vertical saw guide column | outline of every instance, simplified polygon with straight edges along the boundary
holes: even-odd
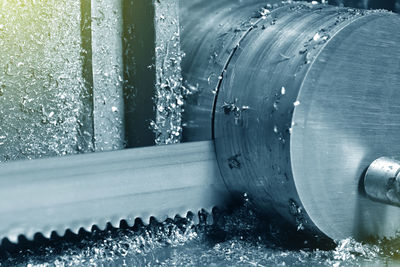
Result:
[[[259,212],[274,217],[293,228],[311,235],[336,239],[351,237],[362,239],[373,236],[393,237],[400,228],[400,209],[392,203],[371,194],[369,183],[364,183],[364,175],[371,162],[383,156],[400,156],[400,144],[397,132],[400,126],[400,47],[400,16],[387,12],[376,12],[301,3],[266,5],[264,1],[220,0],[203,6],[200,1],[182,1],[180,9],[182,27],[181,44],[186,56],[182,64],[183,79],[192,90],[186,101],[183,122],[183,143],[177,145],[121,150],[58,158],[11,162],[0,165],[0,236],[15,241],[21,233],[31,239],[37,231],[49,236],[53,230],[61,234],[67,229],[76,232],[82,227],[88,230],[95,224],[101,228],[109,221],[116,227],[123,218],[131,225],[138,216],[146,221],[152,216],[162,219],[223,205],[232,197],[240,197],[245,192]],[[377,175],[375,171],[372,178],[394,181],[387,174]],[[372,187],[385,187],[386,183],[375,182]]]

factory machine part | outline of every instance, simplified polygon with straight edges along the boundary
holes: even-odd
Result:
[[[223,206],[231,198],[247,195],[251,203],[263,214],[276,218],[298,230],[316,236],[338,239],[344,238],[393,237],[400,228],[399,189],[398,176],[400,164],[390,157],[399,156],[398,129],[400,125],[400,33],[397,28],[400,23],[399,15],[381,11],[364,11],[303,3],[292,3],[266,6],[264,1],[240,1],[224,0],[202,5],[200,1],[181,1],[182,49],[187,54],[181,69],[187,87],[192,89],[185,106],[183,144],[98,153],[60,158],[11,162],[0,165],[1,182],[0,193],[0,236],[15,241],[21,234],[31,239],[38,231],[48,237],[53,230],[61,234],[67,229],[77,232],[81,226],[88,230],[93,224],[103,228],[109,221],[116,227],[123,218],[130,226],[138,216],[145,222],[152,216],[160,219],[215,206]]]
[[[396,29],[400,22],[400,17],[392,12],[366,11],[300,3],[280,6],[264,6],[262,1],[250,1],[243,7],[241,1],[225,1],[202,7],[193,3],[182,11],[183,16],[196,8],[203,23],[194,23],[192,19],[183,19],[182,48],[188,55],[183,63],[184,77],[198,89],[188,101],[184,134],[185,141],[197,141],[207,138],[215,139],[216,155],[223,178],[231,193],[238,195],[246,193],[257,208],[272,217],[276,214],[299,229],[315,234],[322,233],[334,239],[342,239],[350,236],[361,239],[373,236],[393,237],[399,228],[400,210],[396,207],[376,202],[367,197],[363,183],[363,175],[370,164],[377,158],[399,156],[400,146],[396,142],[400,125],[400,32]],[[377,190],[385,191],[386,183],[375,183]],[[230,8],[218,9],[219,4]],[[254,11],[260,10],[258,17]]]

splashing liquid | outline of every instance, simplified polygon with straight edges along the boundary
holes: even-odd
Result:
[[[134,228],[109,229],[103,232],[95,230],[91,233],[83,233],[78,236],[43,242],[39,241],[29,244],[24,248],[18,247],[8,254],[3,251],[3,257],[0,266],[225,266],[230,265],[239,266],[377,266],[399,263],[400,252],[397,240],[387,241],[379,241],[369,244],[362,244],[351,239],[347,239],[337,242],[335,248],[324,250],[308,246],[306,241],[301,240],[280,231],[278,227],[259,219],[246,204],[232,213],[214,212],[214,225],[206,224],[207,214],[201,214],[199,224],[195,225],[192,220],[180,218],[171,219],[161,223],[154,220],[146,227],[138,221]]]

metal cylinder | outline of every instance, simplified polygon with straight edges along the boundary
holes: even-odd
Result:
[[[366,193],[371,199],[392,205],[400,206],[400,162],[396,160],[387,157],[383,157],[374,161],[369,167],[366,173],[364,180],[364,185]]]
[[[359,239],[375,236],[393,237],[400,226],[400,209],[372,201],[360,189],[360,179],[372,160],[384,155],[400,154],[400,144],[397,132],[400,125],[400,33],[395,25],[400,25],[400,16],[387,12],[374,12],[303,3],[266,6],[264,1],[229,1],[217,2],[206,7],[199,6],[199,1],[183,4],[182,15],[186,9],[199,10],[196,16],[180,18],[183,24],[182,46],[187,55],[183,65],[184,78],[195,90],[186,107],[184,141],[195,141],[214,138],[217,158],[222,176],[229,190],[236,195],[247,194],[258,210],[272,217],[283,219],[298,230],[336,239],[352,236]]]

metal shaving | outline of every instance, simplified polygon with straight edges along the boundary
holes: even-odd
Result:
[[[180,64],[184,55],[180,50],[180,42],[178,5],[177,1],[159,1],[155,3],[156,33],[156,69],[157,77],[155,102],[157,115],[155,121],[151,122],[151,126],[156,135],[156,145],[180,143],[182,129],[182,117],[185,91],[182,85],[181,67]]]
[[[90,98],[90,93],[82,77],[81,43],[80,20],[80,1],[56,0],[44,0],[26,1],[2,0],[0,6],[0,45],[1,49],[0,58],[0,118],[1,122],[0,135],[0,162],[19,159],[30,159],[48,156],[57,156],[89,151],[93,150],[92,137],[93,132],[84,123],[85,118],[93,114],[89,106],[84,104],[85,100]]]

